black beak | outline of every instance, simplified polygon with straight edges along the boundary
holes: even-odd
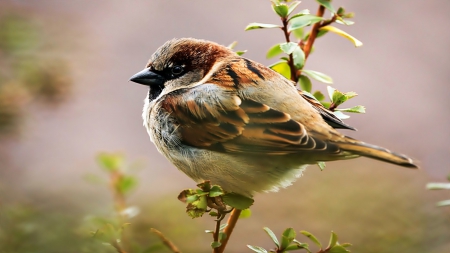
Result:
[[[130,82],[131,81],[141,84],[150,86],[154,86],[163,87],[163,86],[165,82],[167,80],[160,75],[154,72],[153,72],[148,68],[137,73],[130,78]]]

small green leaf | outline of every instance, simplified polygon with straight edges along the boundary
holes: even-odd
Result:
[[[331,232],[331,234],[329,244],[327,248],[331,248],[335,246],[337,242],[338,238],[337,235],[333,232]]]
[[[295,230],[292,228],[287,228],[283,233],[281,238],[281,242],[280,249],[282,249],[282,250],[287,248],[295,238],[296,236]]]
[[[348,243],[343,243],[339,245],[343,246],[342,247],[346,248],[352,246],[352,244]]]
[[[123,165],[124,159],[123,155],[119,154],[101,153],[97,156],[97,160],[102,167],[106,170],[111,172],[119,170]]]
[[[307,237],[315,244],[320,248],[322,248],[322,246],[318,239],[315,236],[310,233],[306,231],[303,230],[299,232]]]
[[[221,224],[219,228],[220,231],[222,231],[229,225],[226,223],[222,224]]]
[[[303,9],[305,10],[302,10],[298,13],[295,14],[288,19],[288,21],[289,21],[295,18],[305,15],[309,15],[310,13],[311,12],[307,9]]]
[[[334,82],[333,81],[332,78],[320,72],[309,70],[302,70],[302,73],[304,73],[308,75],[308,76],[321,82],[330,84]]]
[[[278,248],[280,247],[279,241],[278,240],[276,236],[270,228],[266,227],[263,228],[264,230],[269,236]]]
[[[317,164],[321,171],[323,171],[325,168],[326,167],[326,163],[324,162],[317,162]]]
[[[236,54],[240,56],[241,56],[247,52],[247,50],[243,50],[241,51],[236,51]]]
[[[360,105],[356,106],[350,108],[340,109],[336,109],[336,111],[346,112],[355,113],[365,113],[365,107]]]
[[[281,26],[273,24],[256,23],[250,23],[245,29],[245,31],[257,29],[276,28],[281,28]]]
[[[314,92],[313,96],[319,101],[321,101],[325,99],[325,96],[319,91],[315,91],[317,92]]]
[[[336,11],[332,5],[331,6],[331,1],[329,0],[316,0],[319,4],[323,6],[327,9],[334,14],[336,13]]]
[[[256,246],[248,245],[247,246],[247,247],[255,252],[260,253],[268,253],[267,250],[264,249],[264,248]]]
[[[272,8],[276,14],[282,18],[288,17],[287,16],[289,12],[289,7],[285,4],[278,1],[272,1]]]
[[[286,253],[288,251],[292,251],[302,249],[308,250],[306,251],[310,252],[308,248],[308,244],[304,243],[294,243],[296,244],[292,244],[285,248]]]
[[[226,204],[232,207],[242,210],[249,208],[253,203],[254,201],[253,199],[236,193],[230,192],[232,193],[228,193],[222,196],[222,198],[225,203]]]
[[[239,43],[237,41],[233,41],[232,43],[227,46],[227,48],[232,49],[236,48],[234,47]]]
[[[450,183],[428,183],[426,187],[427,187],[427,189],[431,190],[435,190],[450,189]]]
[[[215,241],[211,243],[211,248],[214,248],[212,249],[217,248],[221,246],[221,243],[217,241]]]
[[[292,31],[291,30],[291,34],[292,34],[298,39],[303,39],[304,33],[304,29],[302,28],[298,28],[300,29],[296,29]]]
[[[326,30],[337,34],[351,41],[355,46],[355,47],[359,47],[363,45],[363,43],[347,33],[335,27],[331,26],[323,26],[325,27],[321,27],[320,30]]]
[[[340,119],[347,119],[351,117],[345,114],[340,111],[334,111],[333,114]]]
[[[218,217],[218,213],[213,211],[211,211],[210,210],[209,215],[213,217]]]
[[[289,28],[288,27],[288,32],[290,32],[297,29],[302,28],[306,26],[311,25],[313,24],[321,21],[325,19],[324,18],[313,15],[302,15],[291,19],[291,24]]]
[[[300,87],[302,90],[307,92],[310,93],[312,88],[312,84],[310,79],[306,76],[305,75],[301,75],[299,78],[299,83]]]
[[[205,192],[209,192],[211,188],[211,182],[208,180],[206,180],[201,183],[197,184],[197,186],[204,192],[199,191],[199,189],[197,189],[197,192],[200,194]]]
[[[343,18],[339,17],[338,17],[336,21],[336,23],[339,23],[340,24],[349,26],[354,24],[356,22],[348,20],[344,20]]]
[[[299,48],[299,45],[298,44],[293,42],[288,42],[290,43],[281,43],[280,45],[280,49],[285,53],[289,55],[289,54],[293,53],[295,49]]]
[[[335,245],[335,246],[331,248],[328,252],[331,253],[344,253],[351,252],[349,251],[344,247],[343,247],[340,245]]]
[[[212,230],[205,230],[205,233],[209,233],[213,234],[215,232]]]
[[[137,180],[135,177],[129,176],[122,176],[117,183],[117,188],[120,193],[125,194],[129,192],[134,188],[137,186]]]
[[[250,217],[252,213],[250,209],[246,209],[242,210],[239,216],[239,219],[249,218]]]
[[[296,8],[301,2],[302,1],[293,1],[291,5],[289,7],[288,15],[290,15]]]
[[[223,189],[219,186],[217,185],[213,185],[210,190],[209,192],[209,196],[211,197],[215,197],[223,195],[224,193]]]
[[[190,195],[192,196],[188,196],[186,199],[186,203],[191,203],[198,200],[200,197],[199,195]]]
[[[290,68],[287,62],[283,60],[275,63],[269,66],[271,69],[279,73],[285,77],[285,78],[290,79],[291,75]]]
[[[292,54],[293,56],[293,61],[294,65],[297,69],[301,69],[304,65],[305,61],[305,55],[302,49],[298,46],[293,52]]]
[[[224,241],[222,240],[226,239],[227,235],[223,232],[219,232],[219,241]]]
[[[282,50],[280,47],[280,44],[275,44],[277,45],[272,46],[268,51],[266,55],[266,58],[269,59],[274,57],[284,52]]]
[[[439,201],[436,205],[440,207],[443,206],[450,206],[450,200],[445,200],[443,201]]]
[[[347,98],[348,99],[350,99],[357,96],[358,94],[356,92],[350,91],[352,92],[346,92],[345,95]]]

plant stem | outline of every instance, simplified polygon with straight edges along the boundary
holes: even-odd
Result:
[[[228,241],[238,220],[239,217],[242,210],[236,209],[235,207],[231,213],[231,214],[227,222],[227,227],[225,227],[224,232],[226,236],[225,237],[221,242],[221,247],[220,245],[218,253],[223,253],[227,244]]]
[[[291,80],[295,82],[299,81],[298,80],[298,77],[296,73],[296,69],[294,65],[293,56],[292,54],[289,54],[289,57],[288,64],[290,68],[291,74]],[[281,28],[283,31],[285,38],[286,42],[289,43],[290,41],[290,34],[288,31],[288,27],[287,29],[288,22],[287,18],[283,18],[281,19],[282,21],[283,27]]]
[[[159,231],[157,229],[151,228],[151,230],[150,231],[158,236],[162,241],[172,252],[177,253],[181,253],[181,251],[169,240]]]
[[[309,38],[308,39],[303,49],[305,56],[305,60],[306,60],[310,53],[313,45],[317,36],[318,32],[322,22],[318,22],[314,24],[310,32]],[[325,7],[321,5],[320,5],[318,10],[316,16],[321,17],[324,15]]]
[[[218,219],[216,221],[216,225],[215,230],[213,234],[213,236],[214,242],[218,242],[219,241],[219,237],[221,221],[223,220],[223,217],[218,217]],[[213,249],[213,253],[220,253],[219,248],[220,247],[217,247]]]

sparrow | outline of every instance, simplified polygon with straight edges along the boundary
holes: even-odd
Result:
[[[341,134],[336,128],[354,129],[343,122],[311,96],[297,89],[293,82],[262,64],[240,56],[228,48],[210,41],[189,38],[171,39],[157,49],[148,62],[145,69],[132,76],[130,80],[150,87],[143,110],[144,123],[151,140],[162,154],[181,171],[197,182],[207,180],[219,185],[226,191],[252,197],[255,193],[275,191],[290,185],[300,176],[308,165],[320,162],[349,159],[363,156],[410,168],[418,168],[412,159],[384,148],[363,142]]]

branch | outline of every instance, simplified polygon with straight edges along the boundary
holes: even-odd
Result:
[[[305,58],[306,60],[311,51],[313,45],[318,33],[320,27],[322,22],[318,22],[314,24],[311,30],[310,35],[307,41],[304,46],[303,50],[305,54]],[[324,15],[325,7],[321,5],[320,5],[316,15],[319,17],[321,17]]]
[[[118,253],[128,253],[124,250],[123,250],[117,242],[115,239],[111,244],[116,250]]]
[[[291,75],[291,80],[295,82],[299,81],[298,80],[298,77],[296,71],[296,69],[294,65],[293,56],[292,54],[289,54],[288,64],[290,69]],[[288,26],[288,22],[287,18],[282,18],[282,22],[283,26],[281,29],[282,29],[285,37],[286,42],[289,43],[290,41],[290,34],[287,27]]]
[[[161,240],[172,252],[177,253],[181,253],[181,251],[168,239],[159,231],[157,229],[151,228],[151,230],[150,231],[158,236]]]
[[[228,241],[238,220],[239,217],[242,210],[236,209],[235,207],[231,213],[231,214],[227,222],[228,225],[227,226],[224,230],[224,234],[227,236],[221,241],[221,245],[219,248],[219,253],[223,253],[227,244]]]

